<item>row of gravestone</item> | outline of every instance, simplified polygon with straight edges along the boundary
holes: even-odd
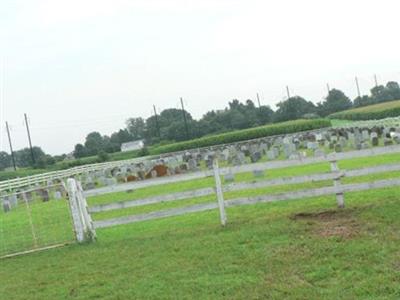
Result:
[[[79,179],[84,182],[84,189],[91,189],[97,186],[105,186],[134,181],[195,171],[205,167],[210,169],[214,158],[228,165],[236,166],[251,162],[257,162],[263,159],[268,160],[274,160],[280,157],[287,159],[296,159],[310,155],[317,156],[322,156],[329,152],[340,152],[353,149],[358,150],[379,146],[386,146],[400,143],[400,127],[390,127],[374,126],[370,128],[347,128],[325,129],[309,132],[297,133],[281,136],[263,138],[256,140],[193,150],[164,156],[158,159],[145,161],[138,164],[132,164],[81,175]]]
[[[15,193],[7,194],[0,195],[0,203],[3,211],[6,213],[18,207],[19,204],[24,205],[37,201],[44,202],[48,202],[52,199],[57,200],[65,199],[67,196],[67,192],[63,186],[51,187],[42,187],[35,190],[29,189],[25,191],[23,189]]]
[[[383,145],[400,144],[400,127],[371,126],[363,128],[331,128],[263,138],[226,145],[221,145],[164,155],[158,159],[146,160],[140,163],[131,163],[111,168],[86,173],[76,176],[83,184],[83,188],[87,190],[102,186],[111,186],[120,183],[130,182],[197,171],[206,168],[211,169],[215,157],[224,165],[231,165],[236,166],[252,162],[253,163],[264,160],[289,159],[296,159],[312,155],[316,157],[323,156],[328,152],[340,152],[353,149],[358,150]],[[47,186],[60,183],[59,179],[47,182]]]

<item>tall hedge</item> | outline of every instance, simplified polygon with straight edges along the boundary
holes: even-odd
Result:
[[[208,136],[188,141],[171,144],[150,149],[150,154],[157,154],[181,151],[223,144],[227,144],[247,140],[271,136],[310,130],[322,128],[331,126],[330,120],[322,119],[315,119],[311,120],[300,120],[290,121],[242,130],[235,131],[216,135]]]
[[[328,117],[331,119],[358,120],[371,120],[382,119],[390,117],[396,117],[400,116],[400,100],[396,100],[398,101],[394,101],[377,104],[363,107],[349,110],[332,114]]]

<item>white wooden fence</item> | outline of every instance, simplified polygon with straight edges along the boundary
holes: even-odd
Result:
[[[9,191],[23,187],[33,186],[37,184],[45,183],[50,180],[58,179],[63,180],[73,176],[95,171],[103,170],[106,168],[110,168],[119,167],[128,164],[135,163],[139,163],[150,158],[148,157],[145,158],[141,157],[127,160],[115,161],[79,166],[75,167],[65,170],[54,171],[40,174],[6,180],[0,182],[0,192],[5,191]]]
[[[400,171],[400,155],[398,163],[351,170],[340,170],[337,163],[340,160],[381,155],[395,153],[400,153],[400,145],[391,146],[341,153],[333,153],[322,157],[306,158],[295,160],[276,161],[238,166],[219,169],[218,162],[214,161],[213,170],[201,171],[194,173],[160,178],[139,182],[128,183],[111,187],[106,187],[84,192],[79,188],[80,195],[75,198],[81,200],[86,211],[86,225],[82,225],[91,236],[95,236],[95,229],[130,223],[210,210],[218,209],[220,214],[220,223],[225,226],[227,219],[225,208],[229,207],[276,201],[290,200],[328,195],[336,195],[338,207],[344,207],[344,193],[388,187],[400,186],[400,178],[381,180],[369,182],[350,184],[342,184],[341,179],[345,177],[353,177],[395,171]],[[215,180],[215,187],[204,188],[135,200],[125,201],[87,207],[85,197],[130,190],[169,183],[174,183],[213,176]],[[322,162],[331,163],[331,172],[283,178],[246,182],[235,182],[223,185],[221,181],[221,175],[260,171],[313,164]],[[165,202],[189,199],[209,195],[216,195],[216,202],[205,203],[135,215],[96,221],[91,221],[90,214],[94,213]],[[304,190],[300,190],[277,194],[273,194],[224,200],[224,193],[234,191],[256,189],[273,186],[322,181],[333,180],[332,186]],[[69,186],[74,186],[72,178]]]
[[[167,157],[186,153],[188,150],[180,151],[151,156],[141,157],[131,159],[84,165],[75,167],[65,170],[53,171],[40,174],[0,181],[0,192],[5,191],[11,191],[18,188],[36,185],[45,183],[50,180],[58,179],[63,180],[73,176],[95,171],[103,170],[106,168],[110,168],[119,167],[130,164],[136,164],[147,160],[160,159]],[[281,135],[268,136],[263,138],[259,138],[230,143],[198,148],[189,150],[190,151],[194,150],[199,151],[206,149],[211,149],[225,147],[237,144],[253,142],[265,139],[272,139],[278,137],[283,137],[287,134],[279,134]],[[311,130],[297,132],[287,135],[306,133],[316,133],[330,127]]]

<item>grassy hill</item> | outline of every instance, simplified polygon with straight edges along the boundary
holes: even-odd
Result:
[[[400,295],[400,244],[399,227],[400,196],[397,187],[345,194],[346,209],[337,210],[334,196],[228,208],[228,224],[226,228],[220,228],[217,211],[213,211],[133,224],[98,230],[98,241],[92,244],[75,245],[0,261],[0,295],[7,299],[233,299],[398,299]],[[189,182],[136,190],[133,194],[119,193],[89,198],[89,205],[137,198],[164,193],[213,185],[212,177]],[[399,153],[372,158],[360,158],[340,162],[340,169],[350,169],[399,162]],[[329,171],[329,164],[316,164],[268,171],[266,177],[271,178]],[[328,185],[331,181],[298,185],[274,187],[248,191],[244,194],[272,193]],[[140,212],[214,200],[203,198],[138,207],[135,212]],[[345,179],[344,183],[357,182],[400,177],[400,172],[390,172],[381,174]],[[119,212],[112,211],[93,215],[96,220],[135,211],[124,210]],[[238,174],[237,181],[252,180],[249,174]],[[234,197],[239,195],[230,193],[227,198]]]
[[[362,107],[348,110],[336,113],[330,115],[329,118],[333,119],[356,120],[365,120],[382,119],[390,117],[395,117],[400,116],[400,100],[396,100],[398,101],[393,101]]]

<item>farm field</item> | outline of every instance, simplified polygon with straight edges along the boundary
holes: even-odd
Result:
[[[396,117],[400,116],[400,100],[396,100],[398,101],[393,101],[381,103],[353,109],[348,110],[336,113],[330,115],[329,118],[334,119],[354,120],[352,121],[360,120],[367,120],[382,119],[392,117]]]
[[[228,299],[366,299],[396,299],[400,297],[400,249],[400,217],[400,192],[398,187],[345,194],[346,209],[337,209],[334,196],[261,204],[227,209],[228,224],[224,229],[220,226],[217,210],[97,230],[98,239],[96,243],[70,246],[7,259],[0,260],[0,294],[6,299]],[[132,193],[118,193],[88,198],[89,205],[146,197],[153,195],[209,186],[213,186],[213,178],[137,190]],[[211,196],[187,200],[94,214],[95,220],[215,200]],[[349,169],[400,162],[399,153],[371,158],[362,158],[339,162],[340,169]],[[329,164],[319,164],[268,171],[265,177],[271,178],[329,171]],[[332,181],[298,185],[282,186],[226,194],[227,199],[243,194],[250,195],[295,190],[318,186],[331,185]],[[400,177],[400,171],[345,179],[344,183],[359,182]],[[238,174],[236,181],[254,180],[251,174]]]

